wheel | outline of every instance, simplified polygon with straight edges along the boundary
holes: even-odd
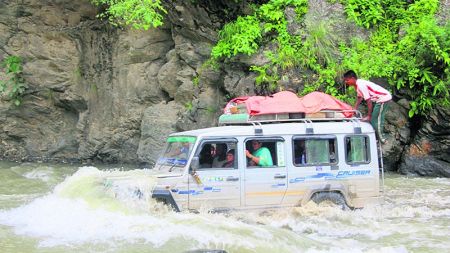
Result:
[[[311,198],[311,200],[315,202],[317,204],[319,204],[325,201],[329,201],[338,206],[343,210],[349,210],[349,208],[346,203],[345,199],[341,193],[335,192],[317,192],[319,193],[315,193]]]

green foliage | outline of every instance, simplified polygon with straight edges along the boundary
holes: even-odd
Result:
[[[216,60],[218,59],[211,58],[209,59],[202,64],[201,69],[202,70],[206,68],[209,68],[215,71],[218,71],[220,69],[220,65],[218,61]]]
[[[384,11],[382,7],[379,3],[379,1],[361,0],[345,0],[345,10],[349,18],[359,25],[368,28],[379,23],[383,18]]]
[[[163,14],[166,14],[167,12],[162,5],[161,0],[91,0],[92,4],[106,6],[105,12],[99,14],[98,17],[103,18],[107,18],[109,22],[115,25],[119,25],[130,26],[136,29],[142,29],[147,30],[152,27],[160,27],[163,23]]]
[[[192,101],[187,102],[185,103],[185,107],[186,111],[191,112],[193,110],[193,106]]]
[[[6,94],[17,107],[21,104],[22,98],[24,92],[27,87],[23,80],[22,73],[22,60],[20,57],[11,55],[7,57],[1,62],[1,66],[4,71],[4,79],[0,81],[0,93]]]
[[[363,78],[368,79],[374,77],[385,78],[394,90],[401,90],[401,94],[411,100],[410,116],[427,111],[437,104],[449,106],[450,60],[450,25],[438,26],[434,16],[439,6],[439,0],[419,0],[415,1],[397,0],[341,0],[349,19],[362,27],[371,29],[371,36],[366,40],[354,38],[349,45],[339,41],[333,35],[330,24],[323,22],[307,24],[307,30],[301,35],[291,35],[287,29],[287,22],[284,11],[287,6],[295,6],[298,15],[297,21],[307,12],[307,1],[272,0],[254,8],[254,13],[249,16],[240,17],[234,22],[225,26],[220,33],[220,41],[213,50],[212,57],[216,59],[232,57],[242,53],[253,54],[263,45],[274,43],[277,47],[264,53],[272,62],[263,66],[253,66],[249,69],[259,74],[255,81],[257,85],[265,84],[273,88],[286,70],[298,67],[309,69],[314,73],[300,94],[302,95],[318,89],[348,102],[354,102],[354,94],[342,94],[342,89],[338,85],[341,74],[347,69],[353,69]]]
[[[199,86],[200,80],[199,76],[197,75],[198,76],[194,76],[192,80],[194,86],[197,87]]]
[[[308,84],[306,84],[304,89],[301,93],[302,96],[313,91],[320,90],[348,102],[348,97],[339,93],[336,81],[336,76],[343,70],[338,62],[338,57],[335,53],[339,51],[338,44],[338,38],[336,38],[332,31],[331,24],[323,21],[309,24],[308,23],[307,36],[303,43],[299,56],[302,59],[301,66],[313,70],[316,74],[316,78]]]
[[[248,16],[244,17],[240,17],[234,22],[225,25],[219,33],[220,40],[217,45],[213,48],[211,53],[213,58],[230,57],[234,56],[238,54],[247,54],[249,55],[255,53],[258,49],[259,45],[258,44],[262,36],[262,30],[257,18],[258,17],[252,16]]]
[[[334,52],[337,48],[336,42],[337,40],[331,31],[330,24],[326,23],[322,21],[317,23],[308,25],[308,37],[304,43],[306,47],[310,50],[311,57],[317,58],[317,62],[323,66],[330,62],[334,62],[333,61],[335,57]]]
[[[362,2],[371,2],[379,7],[365,10],[360,8],[358,14],[359,22],[354,18],[353,9],[346,8],[347,13],[357,24],[367,27],[368,22],[364,21],[366,16],[370,16],[374,9],[381,9],[384,18],[370,25],[374,31],[369,39],[365,41],[354,39],[351,44],[341,47],[344,58],[343,66],[349,69],[354,69],[362,78],[379,77],[386,78],[394,90],[399,90],[411,101],[410,117],[416,114],[425,113],[436,105],[450,106],[449,94],[450,78],[449,72],[450,62],[450,26],[447,20],[446,26],[439,26],[434,16],[438,8],[439,0],[421,0],[408,4],[407,1],[391,0],[367,1]],[[342,1],[347,4],[355,1]]]
[[[264,66],[252,66],[251,65],[250,70],[255,72],[259,74],[255,80],[255,81],[257,85],[260,85],[264,83],[269,84],[270,88],[275,88],[278,80],[279,80],[279,76],[277,74],[277,70],[275,66],[270,72],[268,69],[270,65],[266,65]],[[268,74],[271,72],[273,74]]]
[[[278,38],[278,42],[285,46],[291,38],[287,31],[287,22],[284,14],[284,10],[287,6],[291,6],[295,7],[297,15],[304,15],[307,10],[307,0],[272,0],[267,3],[260,6],[255,6],[254,11],[252,15],[238,17],[236,21],[226,24],[219,33],[219,41],[212,51],[212,57],[216,59],[233,57],[239,54],[245,54],[249,55],[255,53],[263,43],[268,42],[262,40],[262,36],[270,36],[270,34],[279,34]]]
[[[263,85],[274,91],[276,87],[282,71],[293,67],[299,64],[299,58],[297,53],[301,45],[300,37],[289,34],[287,27],[287,21],[284,12],[286,7],[290,6],[294,8],[299,19],[307,12],[307,0],[272,0],[259,6],[254,6],[254,12],[250,15],[242,17],[238,17],[236,21],[225,25],[219,33],[219,41],[212,51],[212,58],[218,60],[225,58],[230,58],[239,54],[252,54],[258,51],[260,46],[272,43],[277,45],[275,50],[265,52],[266,56],[271,59],[271,63],[263,66],[251,66],[249,70],[258,73],[256,80],[256,85]]]
[[[308,24],[309,29],[306,33],[299,35],[293,35],[288,32],[288,23],[284,13],[286,7],[291,6],[295,8],[298,22],[308,11],[308,2],[304,0],[291,1],[287,0],[272,0],[267,3],[255,8],[255,12],[249,17],[240,17],[233,23],[233,27],[262,27],[261,36],[258,35],[258,39],[252,40],[253,45],[257,45],[250,51],[245,53],[255,53],[260,46],[271,43],[276,45],[275,49],[266,51],[265,56],[272,61],[264,66],[251,66],[249,71],[255,71],[258,75],[255,81],[257,85],[264,85],[272,91],[276,89],[277,84],[284,72],[290,69],[301,67],[307,68],[313,70],[316,74],[315,79],[305,86],[301,94],[302,95],[318,90],[322,90],[339,98],[348,100],[347,96],[340,94],[335,81],[337,73],[342,71],[333,52],[338,51],[337,39],[333,35],[329,24],[322,22],[315,24]],[[237,29],[229,29],[227,24],[220,33],[220,40],[213,50],[212,57],[216,59],[222,57],[232,57],[243,52],[233,51],[236,53],[222,54],[217,54],[215,50],[222,51],[223,48],[228,48],[239,47],[239,44],[234,44],[228,37],[237,35]],[[253,34],[251,29],[241,29],[240,32]],[[238,35],[241,37],[249,38],[252,36],[246,36]]]

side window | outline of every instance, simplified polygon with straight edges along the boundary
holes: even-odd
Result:
[[[199,159],[199,164],[201,169],[237,169],[237,157],[235,153],[236,147],[236,142],[232,141],[209,141],[202,144],[200,148],[200,152],[198,153]]]
[[[370,155],[369,140],[368,136],[365,136],[360,135],[356,136],[348,136],[345,138],[346,154],[346,162],[349,163],[353,164],[358,163],[369,163],[370,161]]]
[[[336,145],[337,143],[335,138],[306,138],[294,138],[293,143],[293,155],[294,153],[293,161],[295,166],[322,165],[333,164],[337,164],[337,158]]]
[[[246,150],[247,166],[255,168],[256,167],[280,167],[285,166],[285,160],[284,141],[280,140],[275,140],[253,139],[248,139],[245,144]]]

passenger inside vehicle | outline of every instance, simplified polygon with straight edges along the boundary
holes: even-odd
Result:
[[[272,156],[270,151],[267,147],[263,147],[261,142],[257,140],[253,140],[251,141],[253,152],[254,153],[250,153],[250,151],[246,150],[246,157],[250,159],[248,163],[248,166],[263,166],[261,167],[273,166],[273,161]]]
[[[329,140],[329,152],[330,156],[329,154],[330,161],[328,162],[332,163],[336,163],[337,159],[336,158],[336,154],[335,149],[334,140]]]
[[[199,160],[200,168],[211,168],[213,158],[211,154],[211,144],[205,144],[202,149],[199,155]]]
[[[173,152],[172,155],[174,157],[187,159],[188,157],[189,152],[190,148],[190,143],[188,142],[182,142],[180,147]]]
[[[227,168],[234,168],[234,149],[229,150],[226,154],[226,161],[223,165],[222,167]]]
[[[303,140],[298,140],[300,141],[295,141],[294,154],[295,160],[294,158],[294,163],[297,165],[305,165],[306,163],[306,156],[305,141]]]
[[[212,167],[214,168],[218,168],[223,167],[224,163],[228,162],[227,161],[227,151],[226,153],[227,145],[224,143],[219,143],[216,145],[215,154],[212,163]]]

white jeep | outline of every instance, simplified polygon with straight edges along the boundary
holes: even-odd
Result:
[[[203,207],[214,210],[231,209],[242,209],[297,206],[312,200],[318,203],[327,200],[343,207],[360,208],[369,203],[379,201],[382,187],[382,164],[379,158],[374,130],[369,123],[360,122],[358,118],[350,119],[304,119],[264,122],[250,122],[251,124],[238,124],[174,133],[168,137],[165,151],[155,165],[156,184],[151,191],[152,197],[173,207],[176,211],[196,209]]]

